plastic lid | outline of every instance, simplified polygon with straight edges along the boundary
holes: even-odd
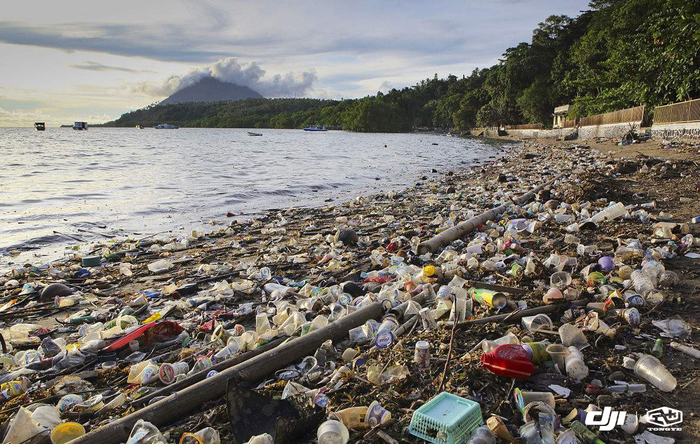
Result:
[[[415,347],[418,349],[428,349],[430,348],[430,344],[426,341],[417,341]]]
[[[81,424],[74,422],[69,422],[60,424],[54,428],[52,432],[50,437],[53,444],[64,444],[69,442],[72,440],[84,435],[86,432],[84,428]]]

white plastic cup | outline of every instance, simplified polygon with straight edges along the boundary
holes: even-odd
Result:
[[[538,315],[523,317],[521,320],[523,327],[529,330],[546,329],[551,329],[553,325],[552,320],[547,315],[543,314],[536,314]]]
[[[365,416],[365,423],[372,427],[380,424],[384,424],[391,419],[391,413],[385,409],[375,400],[369,406]]]
[[[342,422],[334,420],[327,420],[318,429],[317,434],[318,444],[346,444],[349,440],[349,432],[345,425]]]
[[[555,365],[557,365],[560,371],[565,372],[565,360],[566,356],[570,353],[569,349],[565,346],[560,344],[550,344],[546,350],[550,356]]]
[[[550,277],[550,284],[552,287],[556,287],[562,290],[571,285],[572,279],[570,273],[562,271],[554,272]]]
[[[583,379],[588,376],[588,368],[584,362],[583,355],[577,348],[573,346],[569,348],[570,353],[565,358],[565,364],[567,375],[571,378],[579,382]]]
[[[574,325],[569,323],[565,323],[558,330],[563,345],[567,347],[574,346],[580,350],[588,344],[586,337],[580,329]]]
[[[653,356],[644,354],[640,357],[634,367],[634,373],[638,376],[646,380],[656,387],[665,392],[671,392],[677,387],[677,380],[658,359]]]

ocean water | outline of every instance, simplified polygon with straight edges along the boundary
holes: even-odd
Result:
[[[61,254],[67,246],[131,234],[146,235],[163,232],[206,228],[213,218],[227,223],[226,213],[254,215],[273,208],[316,206],[372,193],[411,186],[434,168],[441,172],[486,160],[497,153],[501,147],[480,140],[455,138],[431,134],[361,134],[338,131],[306,132],[299,130],[258,130],[263,137],[250,137],[243,129],[189,129],[169,130],[113,128],[92,128],[88,131],[74,131],[70,128],[48,128],[44,133],[27,128],[0,128],[0,270],[9,263],[38,262]]]

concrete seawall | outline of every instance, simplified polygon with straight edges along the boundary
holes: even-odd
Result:
[[[627,123],[580,127],[578,130],[578,140],[587,140],[599,137],[608,138],[621,138],[633,128],[639,132],[640,126],[638,122],[636,123]],[[508,134],[520,137],[526,139],[560,139],[570,135],[577,130],[574,128],[563,128],[559,129],[529,130],[507,130]]]
[[[693,122],[689,123],[677,123],[655,124],[652,127],[652,137],[656,139],[691,139],[696,140],[700,139],[700,122]]]

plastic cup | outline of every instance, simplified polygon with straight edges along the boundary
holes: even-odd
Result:
[[[573,346],[579,349],[579,350],[588,344],[586,337],[580,329],[574,325],[568,323],[562,325],[558,330],[561,339],[564,346]]]
[[[566,356],[570,353],[567,347],[563,345],[559,344],[550,344],[546,349],[555,365],[557,365],[560,371],[565,372],[565,360]]]
[[[86,434],[84,427],[80,424],[75,422],[68,422],[60,424],[53,429],[50,436],[51,442],[54,444],[64,444],[69,442]]]
[[[552,321],[547,315],[541,314],[536,315],[524,317],[521,320],[523,327],[529,330],[546,329],[551,329],[553,325]]]
[[[556,287],[560,289],[564,289],[570,285],[571,285],[572,279],[570,273],[562,271],[559,271],[552,274],[550,278],[550,284],[552,287]]]
[[[328,420],[319,427],[317,432],[318,444],[346,444],[349,439],[349,432],[345,425],[342,422],[334,420]]]
[[[542,402],[554,408],[556,407],[555,399],[553,394],[549,392],[520,391],[520,393],[522,398],[523,404],[527,405],[533,402]]]
[[[638,376],[646,380],[656,387],[665,392],[671,392],[676,388],[677,384],[676,378],[674,377],[658,359],[650,355],[642,355],[637,361],[634,368],[634,373]]]
[[[365,416],[365,423],[373,427],[374,426],[385,423],[391,419],[391,413],[382,407],[377,401],[373,401],[370,405]]]

